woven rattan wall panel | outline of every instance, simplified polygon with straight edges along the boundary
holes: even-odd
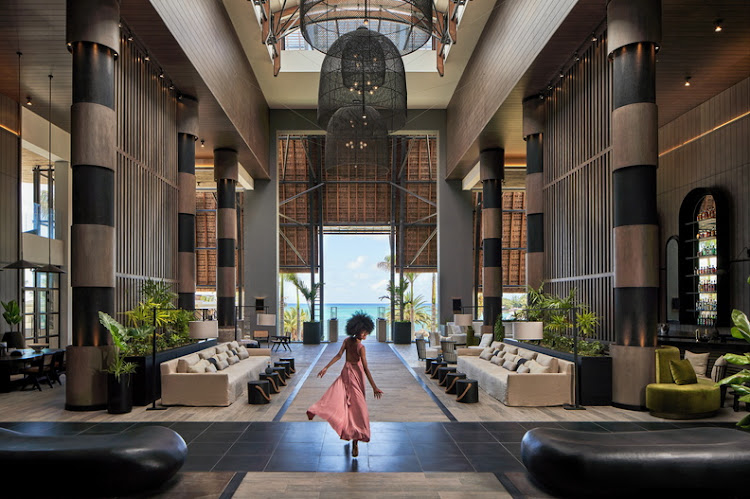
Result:
[[[177,150],[176,97],[168,88],[168,82],[158,77],[158,69],[145,60],[137,47],[121,34],[121,51],[115,67],[115,108],[117,116],[117,162],[115,194],[116,226],[116,275],[115,310],[119,313],[134,307],[140,298],[139,290],[145,279],[154,279],[177,284]]]

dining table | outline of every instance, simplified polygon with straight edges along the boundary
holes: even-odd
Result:
[[[5,393],[9,392],[15,387],[16,383],[11,380],[12,375],[16,373],[28,363],[46,354],[52,354],[60,351],[62,349],[55,349],[45,348],[40,351],[36,351],[32,349],[19,349],[22,355],[14,355],[7,353],[0,354],[0,393]]]

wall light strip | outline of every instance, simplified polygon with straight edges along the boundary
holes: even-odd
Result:
[[[6,130],[7,131],[18,137],[19,136],[20,136],[19,132],[12,129],[4,125],[0,124],[0,129]]]
[[[658,154],[660,158],[661,157],[687,145],[704,137],[723,127],[728,125],[745,117],[750,115],[750,110],[743,113],[700,134],[683,142],[683,143],[677,145]]]

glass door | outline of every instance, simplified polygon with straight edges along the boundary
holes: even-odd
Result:
[[[59,274],[38,272],[27,269],[24,273],[24,283],[23,296],[24,302],[22,307],[23,317],[24,336],[27,343],[48,343],[50,348],[59,348],[60,344],[59,333]]]

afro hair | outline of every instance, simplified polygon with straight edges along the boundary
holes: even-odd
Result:
[[[349,318],[346,324],[346,332],[348,336],[353,336],[365,330],[370,334],[374,328],[374,324],[371,316],[363,311],[357,311]]]

